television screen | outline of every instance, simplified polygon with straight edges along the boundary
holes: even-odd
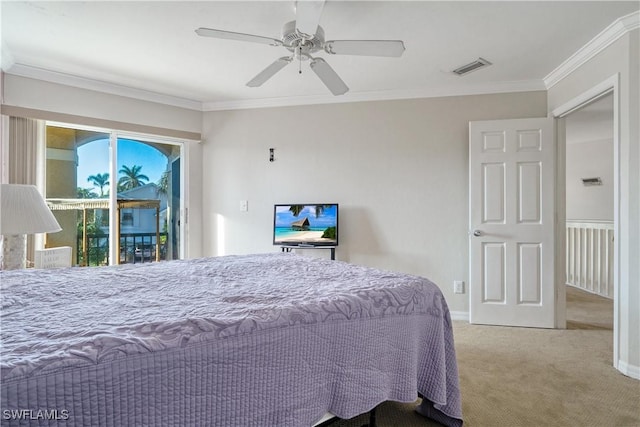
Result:
[[[286,204],[279,204],[274,206],[273,244],[278,245],[307,246],[319,246],[323,245],[332,246],[338,245],[338,204]]]

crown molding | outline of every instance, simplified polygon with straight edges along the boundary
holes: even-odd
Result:
[[[346,103],[412,99],[457,96],[476,95],[546,90],[543,80],[531,80],[529,81],[519,81],[457,86],[438,87],[401,90],[358,92],[349,92],[342,96],[323,95],[296,97],[269,98],[234,101],[221,101],[203,102],[203,111],[217,111],[264,108],[310,105]]]
[[[623,17],[619,18],[597,35],[585,45],[556,68],[543,79],[547,90],[549,89],[565,78],[600,52],[624,35],[636,29],[640,28],[640,11],[637,11]]]
[[[22,77],[26,77],[73,87],[95,91],[157,103],[199,111],[203,111],[201,102],[134,88],[81,77],[16,63],[8,69],[5,73]]]
[[[544,83],[540,80],[504,82],[458,86],[437,87],[406,90],[358,92],[350,92],[342,96],[324,95],[256,99],[232,101],[219,101],[203,102],[176,97],[124,86],[52,71],[16,63],[5,73],[23,77],[30,78],[95,91],[131,98],[189,109],[199,111],[216,111],[326,104],[411,99],[516,92],[546,90]]]

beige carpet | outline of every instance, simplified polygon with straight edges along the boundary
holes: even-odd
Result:
[[[465,427],[561,427],[640,427],[640,382],[622,375],[612,367],[612,329],[613,301],[567,287],[567,310],[568,328],[564,330],[552,330],[471,325],[465,322],[453,322],[459,370]],[[387,402],[379,406],[377,417],[379,427],[440,426],[414,413],[415,404]],[[335,427],[359,427],[367,422],[368,416],[362,416],[333,423]]]

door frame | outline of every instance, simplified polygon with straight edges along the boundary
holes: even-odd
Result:
[[[564,124],[564,118],[571,113],[608,94],[613,94],[613,139],[614,181],[613,185],[614,199],[614,246],[613,267],[614,305],[613,324],[613,366],[618,369],[620,343],[619,324],[620,288],[620,255],[621,251],[619,234],[620,214],[620,156],[619,93],[620,75],[617,73],[558,107],[551,112],[556,124],[557,158],[556,167],[556,205],[558,232],[560,227],[564,230],[566,219],[566,134]],[[557,328],[566,328],[566,296],[565,292],[566,274],[565,267],[566,241],[565,232],[556,233],[556,309]]]

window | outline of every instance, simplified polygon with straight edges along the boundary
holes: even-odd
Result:
[[[122,213],[121,226],[133,226],[133,212],[124,212]]]

